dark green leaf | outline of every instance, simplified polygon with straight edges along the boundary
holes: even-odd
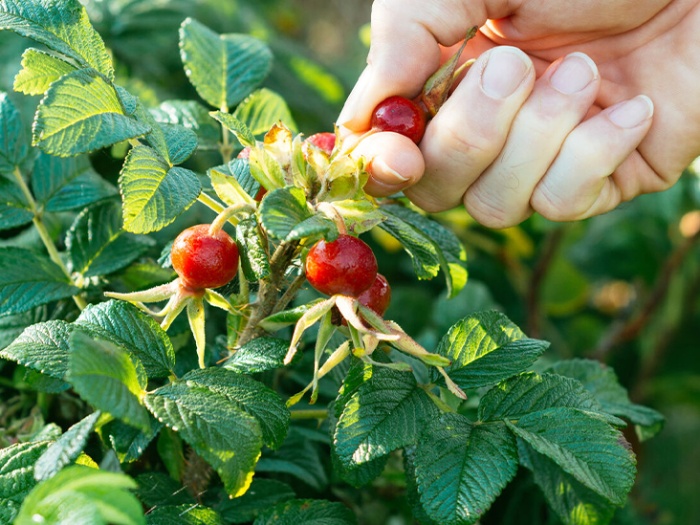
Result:
[[[34,217],[34,213],[31,209],[20,187],[7,179],[0,177],[0,230],[4,230],[22,226],[26,224],[31,223]]]
[[[341,503],[318,500],[291,500],[279,504],[260,515],[255,521],[253,525],[356,525],[357,521],[351,510]]]
[[[150,110],[157,123],[166,124],[177,124],[196,133],[198,138],[199,148],[213,149],[218,147],[218,144],[221,139],[221,133],[220,129],[212,120],[209,114],[209,110],[198,102],[187,100],[170,100],[162,103],[156,108]]]
[[[13,343],[0,352],[0,357],[17,362],[22,365],[57,379],[63,379],[68,368],[69,338],[73,326],[61,320],[52,320],[27,327]]]
[[[272,54],[266,44],[251,36],[239,34],[220,35],[193,19],[188,17],[183,23],[180,29],[180,49],[185,71],[200,96],[213,107],[224,110],[237,104],[253,91],[269,73],[271,66]]]
[[[226,523],[241,524],[253,521],[261,512],[266,511],[275,504],[293,499],[295,495],[294,491],[287,484],[271,479],[254,478],[249,490],[239,498],[224,500],[215,507]]]
[[[24,313],[0,317],[0,350],[4,349],[17,339],[26,328],[34,324],[43,322],[46,318],[46,307],[39,307],[35,309]]]
[[[120,463],[129,463],[135,461],[141,457],[146,448],[158,433],[162,426],[157,420],[151,418],[151,427],[148,433],[142,430],[129,425],[118,419],[113,419],[99,429],[104,441],[108,440]]]
[[[76,70],[76,67],[63,59],[51,53],[32,48],[28,48],[22,55],[22,69],[15,77],[13,87],[15,91],[28,95],[41,95],[48,90],[51,84],[63,76]]]
[[[212,509],[198,505],[180,505],[178,506],[159,506],[150,511],[146,517],[146,521],[147,525],[222,525],[222,521],[220,515]]]
[[[415,452],[414,465],[421,505],[431,519],[442,525],[470,525],[477,521],[516,474],[518,463],[518,457],[515,440],[507,430],[504,424],[486,425],[474,425],[461,415],[446,413],[426,427],[425,431],[421,436]]]
[[[266,248],[266,244],[261,237],[258,223],[255,217],[252,216],[240,221],[236,228],[236,240],[240,248],[241,265],[247,280],[253,282],[267,278],[270,273],[270,265]]]
[[[241,102],[233,114],[238,119],[247,125],[253,135],[258,135],[266,133],[267,131],[280,121],[288,128],[295,132],[296,125],[289,109],[284,99],[279,95],[266,88],[262,88],[254,92]]]
[[[215,119],[222,124],[224,128],[233,133],[241,144],[244,146],[255,146],[256,142],[255,137],[249,128],[241,121],[231,114],[220,111],[210,113],[211,117]]]
[[[183,488],[179,481],[161,472],[151,470],[135,477],[138,484],[137,495],[139,499],[148,507],[169,506],[177,506],[186,504],[193,505],[195,501],[191,494]]]
[[[322,237],[328,241],[332,241],[338,237],[338,230],[336,224],[331,220],[325,216],[320,214],[316,214],[301,222],[294,227],[286,237],[286,241],[299,240],[309,237]]]
[[[298,427],[291,426],[287,437],[280,448],[263,456],[256,467],[256,472],[264,472],[278,474],[289,475],[308,485],[317,491],[323,491],[328,485],[329,481],[326,469],[327,450],[314,441]]]
[[[69,283],[68,278],[58,266],[49,259],[27,249],[12,247],[2,247],[0,251],[0,316],[10,314],[25,312],[37,306],[61,299],[67,298],[79,293],[79,289]]]
[[[27,155],[29,149],[28,138],[26,134],[18,111],[6,93],[0,92],[0,173],[12,173],[15,169]],[[2,27],[2,15],[0,10],[0,30]]]
[[[431,279],[438,274],[440,266],[440,260],[436,248],[428,236],[417,230],[399,218],[392,215],[387,215],[385,220],[378,226],[387,232],[397,239],[412,259],[414,269],[419,279]]]
[[[288,236],[298,224],[307,219],[312,215],[308,208],[304,191],[300,188],[292,187],[275,189],[267,194],[263,200],[260,207],[260,217],[264,227],[272,237],[285,240]]]
[[[250,341],[237,350],[230,359],[227,360],[223,366],[236,372],[244,374],[252,374],[283,367],[283,360],[289,348],[289,340],[269,337],[260,337]]]
[[[10,524],[17,513],[26,496],[36,484],[34,477],[34,466],[37,460],[48,447],[49,442],[31,442],[29,443],[19,443],[0,449],[0,520],[5,520],[0,522]]]

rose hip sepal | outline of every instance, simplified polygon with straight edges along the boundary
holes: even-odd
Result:
[[[166,331],[178,315],[186,309],[190,327],[194,337],[200,369],[205,367],[205,324],[204,301],[234,314],[234,309],[228,300],[220,294],[211,289],[225,285],[233,279],[237,272],[239,257],[237,245],[227,233],[208,224],[203,224],[188,228],[179,234],[172,245],[171,258],[178,277],[169,283],[146,290],[129,293],[104,292],[106,297],[128,301],[153,316],[161,319],[161,327]],[[168,300],[161,310],[155,311],[148,308],[144,304]]]

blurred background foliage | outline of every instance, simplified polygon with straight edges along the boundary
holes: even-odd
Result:
[[[634,401],[660,410],[668,419],[662,433],[646,443],[629,434],[638,457],[639,474],[631,505],[616,517],[617,524],[700,524],[700,503],[696,497],[700,479],[700,287],[700,164],[690,167],[676,186],[663,193],[641,197],[604,216],[573,224],[554,224],[536,216],[517,227],[495,232],[479,226],[462,210],[453,210],[437,216],[464,240],[469,258],[470,283],[457,298],[447,302],[441,281],[417,282],[409,258],[381,233],[372,236],[381,269],[393,284],[394,298],[388,315],[430,347],[453,322],[473,311],[494,308],[502,310],[530,336],[552,341],[548,361],[577,357],[597,358],[613,367]],[[189,15],[219,32],[247,32],[266,40],[275,52],[275,68],[265,84],[287,99],[300,130],[306,134],[332,130],[333,122],[365,62],[371,1],[367,0],[84,0],[92,21],[114,54],[120,83],[153,107],[168,99],[198,99],[182,69],[177,46],[179,25]],[[309,472],[314,472],[302,489],[312,496],[329,491],[352,504],[366,525],[397,525],[411,522],[401,491],[400,464],[390,466],[371,487],[357,491],[332,482],[326,465],[307,454]],[[484,517],[483,524],[557,523],[545,513],[543,501],[524,472]],[[0,415],[0,447],[23,433],[29,434],[42,416],[15,399],[6,401]],[[30,42],[12,34],[0,32],[0,90],[11,92],[22,51]],[[94,166],[106,177],[116,180],[120,163],[106,151],[93,155]],[[284,447],[324,447],[323,440],[310,431]],[[38,99],[11,95],[29,122]],[[190,161],[194,169],[212,166],[212,160],[201,154]],[[178,225],[160,233],[166,239]]]

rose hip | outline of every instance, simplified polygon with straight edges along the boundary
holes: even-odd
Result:
[[[194,290],[201,290],[207,288],[216,288],[224,285],[231,281],[237,273],[239,257],[238,247],[233,239],[223,230],[219,230],[217,234],[213,236],[209,233],[210,224],[199,224],[186,229],[177,236],[172,247],[171,256],[173,267],[180,278],[183,285]]]
[[[424,134],[426,125],[426,115],[422,108],[417,104],[411,100],[400,96],[393,96],[386,99],[376,106],[372,114],[371,123],[371,127],[375,130],[396,132],[407,137],[417,144],[422,138]]]

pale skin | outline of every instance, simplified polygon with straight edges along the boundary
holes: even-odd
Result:
[[[452,54],[470,26],[482,28],[463,54],[477,59],[427,128],[420,145],[394,133],[372,133],[361,140],[354,153],[371,160],[368,191],[380,197],[403,190],[414,203],[430,212],[450,209],[462,203],[476,220],[492,229],[517,225],[535,212],[555,221],[578,220],[604,213],[641,194],[666,190],[678,180],[684,168],[700,153],[700,0],[381,0],[375,0],[372,12],[372,42],[367,65],[338,119],[342,134],[359,138],[368,129],[373,106],[391,95],[416,96],[429,76]]]

